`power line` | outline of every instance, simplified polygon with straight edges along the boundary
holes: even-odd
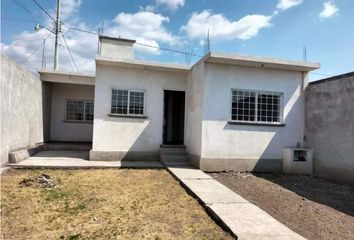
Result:
[[[36,0],[34,0],[32,1],[46,14],[46,15],[54,21],[56,20],[41,6]]]
[[[76,59],[74,59],[69,47],[65,38],[64,34],[61,32],[61,34],[67,49],[69,53],[71,59],[74,64],[76,71],[78,71],[77,66],[75,60]]]
[[[24,40],[19,41],[21,40],[16,40],[12,42],[12,44],[19,45],[24,45],[28,43],[28,42],[32,42],[41,41],[39,40],[43,41],[43,38],[37,38],[39,39],[34,39],[23,41]],[[45,39],[48,39],[54,36],[50,36]]]
[[[28,58],[21,62],[19,63],[21,64],[25,64],[33,55],[37,53],[37,52],[41,47],[44,43],[42,40],[42,43],[32,52]],[[51,35],[49,34],[48,33],[47,37],[43,38],[46,39]]]
[[[198,57],[203,57],[201,56],[196,54],[183,51],[177,50],[166,48],[155,46],[143,43],[135,42],[135,44],[143,46],[152,48],[161,50],[163,51],[167,51],[180,54],[188,55]],[[99,35],[98,33],[81,29],[74,27],[69,27],[69,29],[83,32],[95,35]]]
[[[198,57],[202,57],[202,56],[191,53],[186,52],[172,49],[165,48],[151,45],[137,42],[135,42],[135,44],[147,47],[158,49],[163,51],[167,51],[176,53],[181,54],[194,56]]]
[[[39,21],[26,6],[19,0],[13,0],[14,4],[15,3],[26,11],[36,22],[40,22]]]
[[[74,27],[67,27],[71,30],[74,30],[83,32],[95,35],[98,35],[98,33],[96,32],[89,31],[81,29]]]
[[[29,20],[25,19],[14,18],[2,17],[1,16],[1,21],[14,21],[25,22],[29,22]],[[36,22],[38,21],[33,21]]]

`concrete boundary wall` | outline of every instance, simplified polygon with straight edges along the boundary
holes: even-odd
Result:
[[[310,83],[306,91],[306,142],[307,146],[314,149],[313,155],[314,173],[317,176],[344,182],[354,183],[354,72]]]
[[[42,104],[42,84],[40,80],[31,73],[6,56],[1,53],[1,112],[0,118],[1,126],[0,131],[1,143],[1,147],[0,151],[1,155],[1,167],[8,162],[9,152],[15,150],[32,147],[38,143],[43,142],[43,127]]]

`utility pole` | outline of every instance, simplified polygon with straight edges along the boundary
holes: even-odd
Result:
[[[58,48],[59,46],[59,37],[61,30],[60,13],[60,0],[57,0],[56,13],[55,31],[55,44],[54,61],[54,70],[58,70],[59,50]]]

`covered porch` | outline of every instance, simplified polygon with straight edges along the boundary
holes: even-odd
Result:
[[[48,70],[41,70],[39,72],[43,90],[43,126],[44,142],[78,142],[91,143],[93,130],[94,108],[95,76],[93,75],[87,75],[68,72]]]

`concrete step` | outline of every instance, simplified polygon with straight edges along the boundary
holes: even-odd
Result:
[[[184,147],[174,147],[168,146],[170,147],[161,147],[160,152],[160,160],[167,166],[191,166],[188,155]]]
[[[188,162],[189,160],[188,156],[172,155],[162,155],[161,158],[162,161],[169,161],[178,162],[176,161],[184,162]]]
[[[161,147],[160,149],[160,153],[164,155],[183,155],[187,156],[187,154],[186,150],[184,146],[173,146],[169,145],[171,146]]]
[[[89,151],[92,149],[92,145],[91,143],[67,142],[51,142],[41,145],[40,147],[42,151]]]

